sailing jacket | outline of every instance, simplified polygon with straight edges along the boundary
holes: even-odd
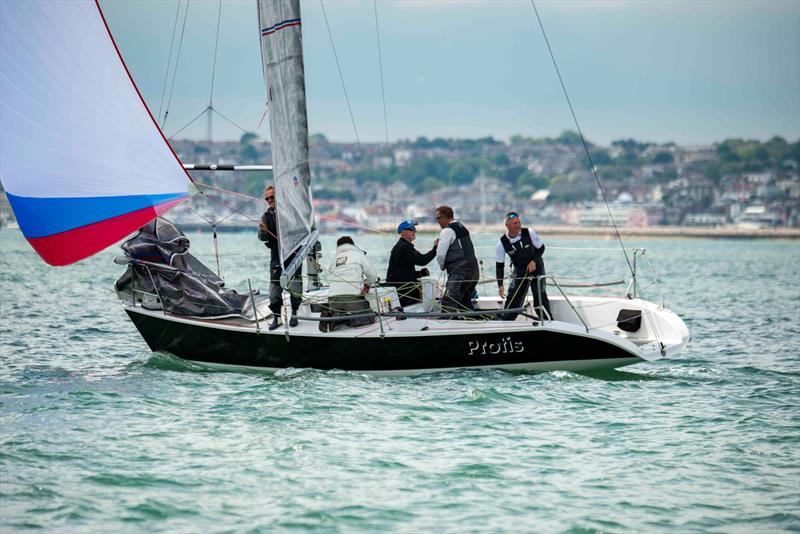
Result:
[[[408,282],[415,282],[421,275],[420,271],[415,271],[415,266],[423,266],[428,264],[436,255],[436,247],[432,248],[429,252],[423,254],[416,250],[413,244],[401,237],[391,251],[386,278],[387,282],[393,285],[398,286]]]
[[[377,275],[375,269],[367,259],[365,253],[348,243],[336,247],[336,253],[328,270],[329,274],[329,296],[346,295],[360,295],[364,284],[371,285],[377,283]]]
[[[472,241],[468,230],[459,221],[453,221],[440,232],[440,241],[437,253],[437,259],[441,268],[447,271],[449,279],[476,280],[479,274],[479,268]]]
[[[505,234],[498,240],[496,259],[496,274],[498,286],[503,286],[505,257],[506,253],[511,259],[514,277],[523,278],[526,274],[528,264],[531,260],[535,261],[536,269],[534,276],[545,276],[544,263],[542,257],[545,250],[544,244],[536,232],[523,227],[519,235],[514,238],[510,238]]]
[[[270,267],[273,268],[280,265],[280,258],[275,209],[271,207],[262,215],[261,220],[267,227],[267,231],[261,231],[259,228],[258,236],[259,240],[264,241],[266,246],[270,251]]]
[[[258,237],[260,240],[265,242],[265,246],[270,249],[270,269],[280,271],[280,252],[275,209],[270,207],[262,216],[261,220],[267,227],[267,231],[261,231],[259,228]],[[290,264],[295,256],[295,252],[284,261],[284,267]]]

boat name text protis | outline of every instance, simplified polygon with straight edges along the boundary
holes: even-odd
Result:
[[[478,354],[483,355],[490,354],[494,355],[497,354],[520,353],[525,351],[524,344],[520,341],[512,341],[512,337],[502,338],[501,342],[494,343],[475,341],[468,341],[469,354],[470,356]]]

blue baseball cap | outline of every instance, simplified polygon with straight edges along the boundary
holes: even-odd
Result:
[[[397,233],[399,234],[404,230],[409,230],[416,231],[415,227],[417,223],[413,221],[409,220],[405,220],[398,225],[397,229]]]

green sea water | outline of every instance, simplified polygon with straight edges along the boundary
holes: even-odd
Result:
[[[112,287],[123,268],[112,263],[116,247],[70,267],[52,268],[42,263],[16,230],[2,230],[0,242],[0,532],[41,529],[60,532],[376,532],[800,532],[800,242],[689,239],[629,240],[625,245],[646,247],[668,307],[683,317],[693,336],[687,351],[674,358],[593,375],[556,372],[533,374],[470,370],[400,378],[378,378],[351,373],[295,369],[276,374],[211,372],[164,354],[152,354],[119,305]],[[548,273],[569,279],[609,281],[625,277],[626,264],[614,241],[559,239],[545,237]],[[231,287],[266,286],[266,251],[252,234],[220,234],[221,271]],[[356,242],[382,270],[394,237],[356,236]],[[214,267],[211,235],[191,234],[193,252]],[[495,236],[475,236],[486,267],[492,269]],[[425,251],[434,237],[422,235],[417,247]],[[330,253],[335,236],[324,237],[324,249]],[[649,298],[658,300],[657,288],[648,286]]]

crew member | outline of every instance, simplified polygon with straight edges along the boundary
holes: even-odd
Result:
[[[319,327],[322,332],[331,331],[344,324],[354,327],[372,324],[376,321],[375,317],[365,297],[371,286],[377,282],[377,275],[375,269],[367,259],[364,251],[355,246],[351,236],[341,236],[337,242],[336,253],[328,270],[329,274],[329,286],[328,301],[321,317],[342,317],[341,321],[321,321]],[[346,318],[353,315],[358,315],[361,317]]]
[[[479,267],[469,232],[460,222],[454,219],[454,214],[451,207],[444,205],[436,208],[435,213],[436,221],[442,229],[439,237],[436,257],[440,268],[446,271],[448,276],[442,301],[442,308],[444,312],[464,310],[472,310],[472,296],[477,284],[479,273]]]
[[[508,232],[501,236],[496,247],[496,274],[500,298],[506,298],[506,293],[504,287],[504,275],[505,255],[510,256],[513,267],[512,273],[512,279],[504,309],[519,308],[523,306],[529,286],[533,294],[534,309],[541,318],[541,307],[545,310],[548,318],[552,317],[548,298],[546,292],[546,281],[539,278],[545,275],[545,268],[543,258],[545,247],[541,239],[534,230],[523,227],[519,213],[511,210],[505,217],[505,224]],[[503,320],[513,320],[517,318],[517,313],[510,312],[503,315]],[[538,284],[541,288],[541,301],[537,289]]]
[[[438,238],[434,243],[433,248],[424,255],[415,249],[413,242],[416,238],[415,222],[407,220],[398,224],[397,231],[400,237],[391,251],[386,278],[387,285],[396,286],[401,306],[405,307],[415,303],[421,302],[421,287],[418,278],[431,275],[426,267],[416,271],[415,266],[425,266],[435,257],[438,243]]]
[[[271,330],[277,329],[281,322],[281,309],[283,305],[283,289],[280,283],[280,279],[283,267],[287,267],[295,255],[288,257],[282,266],[280,260],[280,246],[277,229],[276,216],[275,188],[271,185],[264,190],[264,197],[269,207],[262,216],[259,225],[258,237],[270,250],[270,274],[269,307],[272,312],[272,323],[267,327]],[[291,280],[287,289],[290,294],[290,301],[292,309],[292,316],[289,322],[290,327],[298,326],[297,312],[302,300],[302,266],[300,266]]]

